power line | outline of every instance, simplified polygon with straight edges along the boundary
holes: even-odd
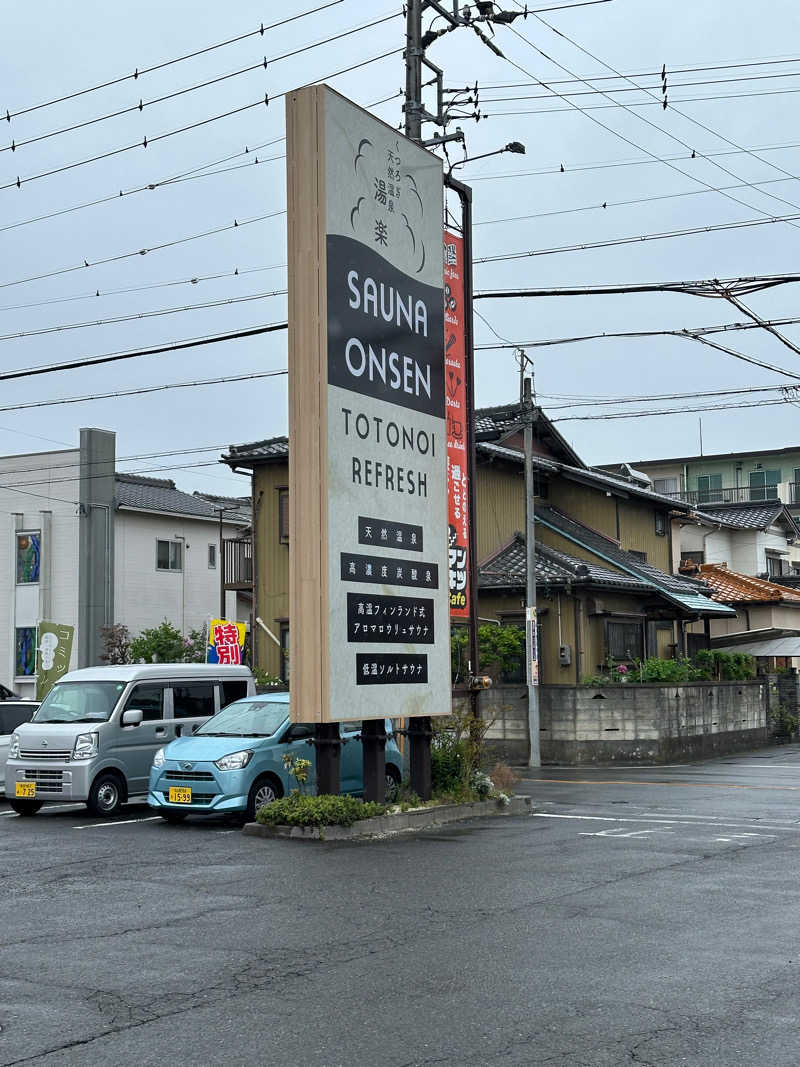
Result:
[[[699,189],[661,194],[621,201],[605,201],[592,204],[560,209],[520,216],[507,217],[496,219],[483,220],[473,223],[473,229],[482,226],[492,225],[553,217],[597,210],[605,210],[616,207],[633,206],[665,200],[708,195],[711,190]],[[734,185],[718,187],[721,190],[725,190],[782,183],[794,179],[786,178],[776,178],[752,183],[739,183]]]
[[[800,274],[788,274],[741,277],[732,279],[609,284],[539,288],[483,290],[474,294],[474,299],[503,299],[568,296],[609,295],[622,295],[651,292],[674,292],[710,298],[721,296],[718,286],[743,292],[754,292],[800,281]]]
[[[259,28],[213,44],[178,57],[175,57],[141,69],[136,68],[133,73],[119,76],[93,86],[11,112],[7,110],[3,117],[9,122],[15,118],[131,80],[135,81],[148,74],[208,53],[257,35],[261,36],[268,31],[320,12],[343,2],[345,0],[329,0],[329,2],[266,26],[262,23]]]
[[[548,411],[563,410],[592,406],[611,406],[628,403],[650,403],[688,399],[714,398],[728,396],[740,396],[787,391],[797,392],[800,388],[794,381],[780,385],[752,387],[685,393],[673,393],[647,396],[643,395],[619,397],[573,397],[537,392],[537,397],[541,399],[570,400],[570,403],[558,404],[547,404]]]
[[[20,304],[0,306],[0,313],[10,311],[38,308],[67,303],[101,299],[107,297],[187,285],[197,285],[206,281],[225,279],[286,268],[287,263],[279,263],[265,266],[238,268],[206,275],[197,275],[186,278],[115,289],[97,289],[90,292]]]
[[[735,404],[705,405],[688,408],[682,407],[664,409],[657,411],[634,411],[607,413],[596,415],[563,416],[552,419],[553,423],[561,422],[588,421],[645,418],[679,414],[692,414],[704,412],[738,409],[756,408],[788,404],[796,402],[791,398],[776,398]]]
[[[81,263],[68,267],[58,269],[37,275],[0,283],[0,290],[46,279],[102,265],[149,254],[182,244],[237,229],[286,214],[284,209],[240,221],[236,219],[232,223],[166,242],[95,260],[91,262],[85,259]]]
[[[586,114],[586,109],[566,98],[556,90],[544,83],[529,71],[515,61],[504,57],[513,66],[545,88],[558,98],[564,100],[574,109],[584,114],[593,123],[628,144],[654,159],[658,160],[685,177],[716,192],[720,190],[694,175],[667,161],[591,115]],[[543,51],[510,24],[508,30],[540,55],[570,76],[575,77],[573,72]],[[614,105],[628,112],[661,134],[671,138],[688,150],[695,151],[678,137],[664,130],[635,112],[622,102],[613,100]],[[774,217],[768,212],[744,201],[729,192],[723,192],[720,194],[746,208],[768,217]],[[709,160],[713,165],[738,181],[742,181],[741,176],[713,160]],[[799,210],[798,205],[769,193],[763,194]],[[602,96],[608,96],[603,90],[596,90]],[[795,226],[794,222],[788,224]]]
[[[0,153],[15,152],[28,145],[40,142],[72,132],[128,114],[138,112],[142,113],[144,109],[257,70],[266,70],[268,66],[367,29],[373,28],[399,16],[400,12],[396,11],[385,16],[330,36],[320,40],[273,57],[264,57],[261,61],[146,101],[140,99],[139,103],[62,128],[19,141],[12,140],[11,144],[0,147]]]
[[[58,406],[139,395],[172,390],[233,383],[279,376],[289,374],[287,369],[266,372],[258,372],[200,380],[193,380],[154,386],[149,386],[111,392],[61,398],[52,400],[17,403],[0,408],[0,412],[6,412]],[[0,476],[9,472],[0,470]]]
[[[524,177],[571,173],[642,166],[651,166],[656,163],[686,160],[692,160],[691,153],[686,154],[680,153],[671,156],[603,161],[584,164],[552,164],[546,167],[532,170],[507,172],[491,175],[477,175],[469,180],[471,185],[479,182]],[[747,153],[753,150],[743,149],[741,151],[729,150],[716,152],[704,151],[699,154],[704,158],[733,156]],[[764,146],[754,150],[761,151],[780,151],[794,149],[800,147],[800,141],[778,145]],[[558,110],[573,111],[572,107]]]
[[[792,95],[800,92],[799,88],[779,88],[781,89],[759,90],[750,92],[718,93],[681,97],[677,99],[676,103],[706,102]],[[539,108],[482,111],[482,118],[492,118],[520,115],[558,114],[573,111],[571,107],[537,107]],[[626,109],[654,107],[663,108],[662,102],[656,98],[651,100],[631,101],[625,105]],[[617,101],[604,104],[586,104],[581,109],[581,113],[591,111],[613,109],[623,105]],[[685,114],[674,107],[672,100],[669,106],[679,114]],[[573,96],[578,94],[564,94],[565,101],[569,103],[568,96]],[[711,159],[711,154],[704,154],[704,158]],[[742,154],[749,154],[747,149],[742,149]],[[609,92],[619,92],[623,90],[609,90]]]
[[[754,330],[762,327],[752,321],[674,330],[654,330],[607,332],[550,339],[475,345],[475,351],[488,350],[550,347],[596,340],[617,339],[639,339],[663,336],[697,336],[741,330]],[[800,317],[787,317],[769,320],[769,324],[775,326],[800,324]]]
[[[0,342],[5,341],[90,328],[182,313],[192,311],[209,309],[266,299],[276,296],[287,295],[287,290],[276,290],[268,292],[262,292],[236,297],[223,298],[213,301],[136,313],[76,323],[61,324],[37,329],[6,334],[0,334]]]
[[[0,191],[21,187],[32,182],[81,167],[134,150],[147,147],[173,137],[255,108],[265,106],[287,95],[290,89],[270,97],[266,92],[263,98],[206,118],[176,129],[148,138],[144,136],[143,140],[98,154],[94,156],[57,167],[47,171],[21,178],[17,176],[16,180],[0,186]],[[337,76],[400,53],[403,49],[394,49],[354,64],[328,75],[328,79]]]
[[[144,349],[136,349],[115,353],[78,359],[56,364],[36,366],[19,370],[0,373],[0,382],[46,374],[78,369],[152,355],[178,351],[285,330],[289,327],[285,321],[227,333],[169,343]]]
[[[800,220],[800,211],[795,214],[738,221],[687,228],[657,233],[629,236],[591,242],[585,242],[542,249],[494,255],[473,259],[475,264],[510,261],[576,251],[582,251],[691,236],[700,234],[726,231]]]
[[[605,61],[601,60],[560,30],[554,27],[544,19],[534,12],[534,17],[558,36],[567,41],[585,55],[600,63],[615,74],[621,76],[619,71]],[[741,150],[742,146],[690,115],[677,109],[671,104],[673,112],[706,132],[710,133],[730,146]],[[795,178],[798,177],[753,152],[748,152],[749,155],[787,177]],[[624,78],[638,89],[642,89],[630,77]],[[784,203],[797,208],[799,206],[788,201],[773,197]],[[670,134],[677,141],[687,147],[680,139]],[[650,96],[655,95],[648,89],[643,89]],[[715,166],[720,167],[719,163],[714,163]]]

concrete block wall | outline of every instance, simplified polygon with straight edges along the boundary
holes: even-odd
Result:
[[[615,761],[653,763],[704,757],[765,744],[768,736],[769,685],[765,679],[751,682],[698,683],[671,686],[627,684],[597,688],[588,687],[542,686],[540,692],[542,762],[578,764]]]

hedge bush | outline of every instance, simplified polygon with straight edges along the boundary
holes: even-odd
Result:
[[[258,823],[271,826],[284,825],[318,827],[331,825],[350,826],[356,821],[385,814],[388,806],[374,802],[366,802],[358,798],[346,795],[326,795],[312,796],[293,793],[260,808],[255,815]]]

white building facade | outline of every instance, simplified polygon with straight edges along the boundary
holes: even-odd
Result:
[[[249,525],[246,503],[222,503],[180,491],[171,480],[113,473],[113,435],[94,430],[81,432],[81,449],[0,457],[0,607],[5,623],[0,629],[0,682],[25,697],[36,697],[37,624],[43,620],[75,627],[70,669],[99,662],[99,625],[124,624],[133,636],[168,619],[186,637],[223,611],[224,617],[249,623],[248,603],[222,588],[221,539],[237,538]],[[106,450],[99,461],[93,457],[94,434]]]

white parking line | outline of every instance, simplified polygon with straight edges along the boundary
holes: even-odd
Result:
[[[732,823],[716,821],[708,818],[705,822],[696,821],[690,822],[680,818],[668,818],[641,816],[637,817],[614,817],[599,815],[586,815],[536,812],[532,812],[530,817],[572,820],[609,822],[614,823],[653,823],[691,828],[706,826],[719,829],[738,829],[745,830],[752,826],[752,823]],[[759,830],[775,830],[787,832],[800,832],[800,826],[789,826],[767,825],[759,823]]]
[[[150,821],[156,821],[160,819],[160,816],[146,817],[136,819],[122,820],[111,822],[104,822],[92,824],[88,824],[73,826],[72,829],[81,830],[92,828],[106,828]]]

